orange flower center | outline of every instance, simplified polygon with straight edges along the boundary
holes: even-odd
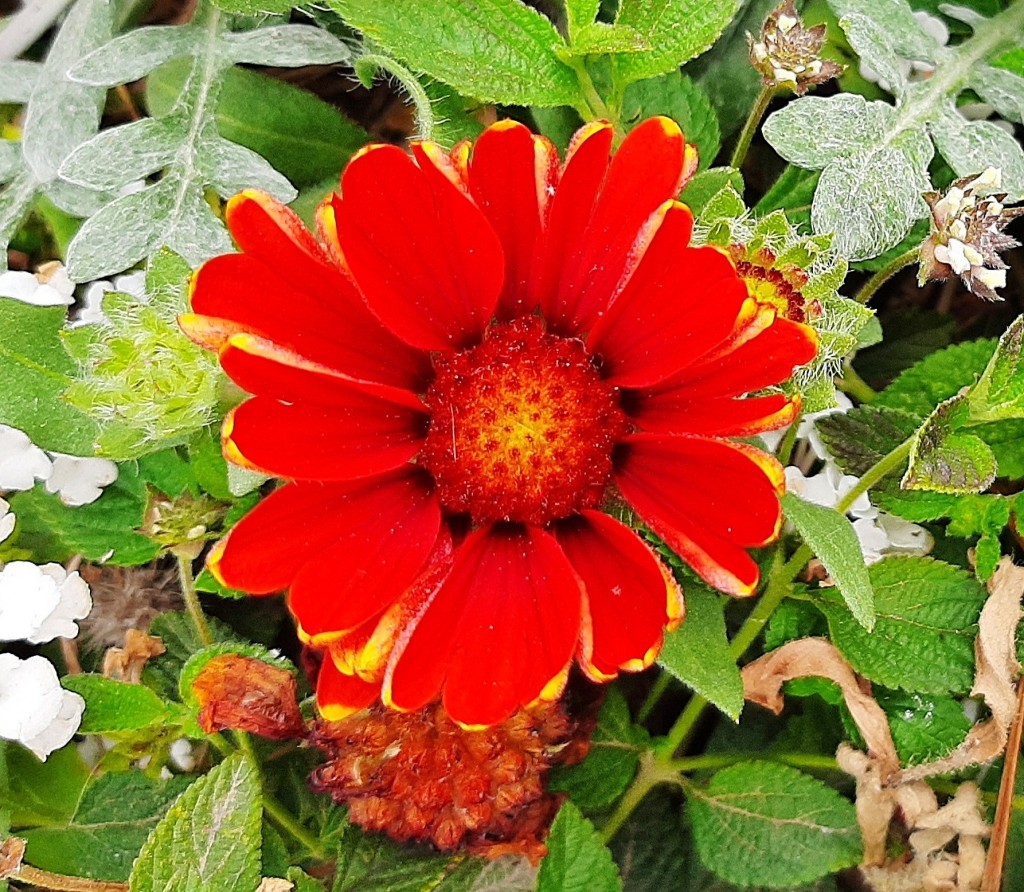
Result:
[[[604,382],[581,341],[547,334],[539,317],[528,317],[491,326],[480,345],[455,353],[438,355],[434,361],[436,378],[424,397],[432,416],[421,460],[437,481],[441,502],[449,511],[468,512],[476,522],[507,520],[541,525],[599,503],[612,470],[612,446],[629,431],[626,417],[619,405],[619,392]]]

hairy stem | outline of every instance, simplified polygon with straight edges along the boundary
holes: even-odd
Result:
[[[355,63],[355,72],[366,88],[372,86],[374,79],[379,72],[383,71],[397,82],[408,97],[414,109],[417,130],[416,135],[418,139],[431,139],[435,123],[431,100],[417,79],[410,71],[388,56],[377,54],[369,54],[360,57]]]
[[[915,247],[897,256],[873,275],[861,288],[853,298],[859,303],[867,304],[883,284],[901,270],[916,261],[919,255],[919,246]]]
[[[205,648],[213,644],[213,638],[199,600],[192,568],[191,559],[180,554],[176,555],[179,578],[186,607],[200,640]]]
[[[776,86],[764,85],[759,93],[744,125],[733,152],[730,162],[730,166],[737,169],[741,168],[755,134],[767,109],[775,95],[777,90]]]

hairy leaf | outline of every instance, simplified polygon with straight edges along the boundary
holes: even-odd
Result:
[[[150,689],[141,685],[119,681],[96,674],[81,674],[66,677],[64,687],[81,695],[86,700],[86,709],[79,729],[80,733],[111,734],[139,730],[165,721],[169,716],[168,706]]]
[[[621,892],[622,883],[610,851],[603,846],[594,828],[571,801],[565,801],[556,817],[547,840],[548,853],[542,862],[537,882],[537,892]]]

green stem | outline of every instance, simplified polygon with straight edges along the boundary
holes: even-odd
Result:
[[[863,475],[858,482],[836,505],[836,511],[844,515],[858,498],[888,474],[900,467],[910,454],[914,437],[910,437],[882,458]]]
[[[379,54],[366,54],[357,59],[354,65],[355,73],[363,85],[369,88],[380,71],[384,72],[399,84],[413,105],[417,127],[416,138],[427,140],[431,138],[435,122],[430,98],[412,72],[388,56]]]
[[[764,85],[761,90],[750,112],[734,149],[730,162],[730,166],[737,169],[741,168],[754,136],[761,121],[777,90],[776,86]]]
[[[857,400],[863,404],[869,404],[874,401],[878,393],[864,381],[847,360],[844,364],[842,376],[838,379],[837,384],[840,390]]]
[[[919,246],[915,247],[899,255],[874,274],[861,288],[853,298],[861,304],[867,304],[883,284],[898,272],[918,259],[919,253]]]
[[[186,607],[200,640],[205,648],[213,644],[213,638],[200,603],[192,569],[191,559],[182,555],[176,555],[179,578]]]
[[[636,719],[638,723],[642,724],[647,720],[661,698],[668,689],[672,680],[670,674],[663,669],[660,675],[656,679],[643,703],[638,710]]]
[[[638,772],[631,785],[619,801],[615,810],[601,828],[599,834],[602,843],[607,845],[626,822],[634,810],[653,787],[663,782],[678,782],[678,775],[670,770],[666,770],[654,757],[653,753],[648,751],[643,754]]]
[[[795,444],[797,439],[800,420],[799,414],[793,421],[787,429],[777,451],[777,456],[781,464],[785,466],[789,464]]]
[[[598,91],[582,59],[574,58],[568,63],[575,72],[580,89],[582,102],[577,106],[577,110],[585,121],[600,120],[606,120],[612,124],[616,143],[620,142],[623,136],[619,115],[602,97]]]

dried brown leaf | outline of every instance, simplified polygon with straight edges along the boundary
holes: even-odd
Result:
[[[103,676],[135,684],[140,683],[142,670],[149,660],[164,653],[166,649],[161,638],[151,636],[141,630],[132,628],[125,632],[125,644],[124,648],[112,647],[107,650],[104,656],[102,670]]]
[[[1024,594],[1024,567],[1015,566],[1010,558],[1003,557],[988,584],[990,594],[979,617],[979,632],[975,645],[977,670],[975,682],[971,692],[973,696],[982,696],[998,723],[1005,728],[1009,727],[1016,711],[1016,696],[1015,681],[1022,668],[1015,655],[1016,630],[1021,618],[1021,599]]]
[[[26,846],[26,840],[16,837],[11,837],[0,842],[0,881],[16,875],[21,868],[23,858]]]
[[[270,877],[264,877],[261,881],[260,885],[255,892],[290,892],[294,887],[293,883],[285,879]]]

